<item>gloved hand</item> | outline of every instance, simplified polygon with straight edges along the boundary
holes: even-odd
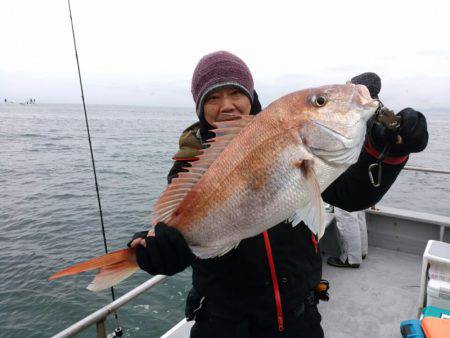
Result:
[[[397,130],[401,138],[401,142],[392,147],[391,154],[395,155],[400,154],[415,153],[423,151],[427,147],[429,137],[427,127],[427,122],[425,116],[421,113],[411,108],[405,108],[396,115],[401,116],[402,120],[400,128]]]
[[[405,156],[410,153],[419,152],[426,148],[428,141],[427,125],[425,116],[421,113],[411,108],[405,108],[396,115],[402,118],[401,127],[397,130],[392,130],[377,122],[372,118],[368,123],[368,133],[374,147],[381,153],[387,144],[392,145],[388,155],[396,157]],[[367,72],[356,76],[351,79],[351,83],[365,85],[368,89],[372,98],[378,99],[378,95],[381,89],[381,78],[375,73]]]
[[[169,226],[161,222],[154,227],[155,236],[147,236],[147,232],[139,232],[134,235],[132,240],[129,244],[138,238],[145,238],[145,246],[141,245],[136,245],[136,254],[137,262],[140,268],[153,275],[160,274],[171,276],[183,270],[191,264],[195,258],[183,236],[177,229]]]
[[[394,157],[405,156],[411,153],[423,151],[426,147],[428,142],[428,135],[426,118],[423,114],[411,108],[405,108],[396,115],[401,117],[401,125],[398,130],[392,131],[380,123],[372,121],[372,125],[370,126],[369,135],[375,148],[380,152],[383,150],[386,144],[391,144],[391,148],[388,155]]]

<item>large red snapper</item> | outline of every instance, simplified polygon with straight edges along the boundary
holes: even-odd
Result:
[[[229,116],[229,121],[218,122],[217,136],[185,173],[180,173],[165,190],[154,206],[151,224],[161,221],[176,228],[182,233],[193,252],[201,259],[222,255],[238,245],[242,239],[254,236],[287,219],[292,220],[293,227],[303,220],[320,238],[324,231],[321,192],[357,160],[364,141],[367,120],[372,116],[378,107],[378,101],[372,100],[366,86],[347,84],[343,85],[333,85],[299,91],[285,96],[272,103],[257,116]],[[98,268],[100,272],[88,288],[94,291],[105,289],[128,277],[139,269],[135,260],[134,249],[123,249],[76,265],[55,274],[50,279]]]

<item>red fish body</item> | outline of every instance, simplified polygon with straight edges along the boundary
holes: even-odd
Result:
[[[219,122],[215,137],[197,161],[170,184],[155,204],[152,217],[152,224],[162,221],[176,228],[182,233],[193,252],[200,258],[214,257],[225,253],[238,245],[242,239],[254,236],[287,219],[295,226],[302,220],[320,237],[324,231],[321,192],[351,165],[357,161],[364,139],[367,121],[378,107],[378,101],[371,99],[366,86],[347,84],[307,89],[287,95],[274,102],[256,116],[229,116],[229,121]],[[133,259],[127,259],[126,273],[117,271],[116,275],[110,271],[102,277],[102,272],[108,266],[98,265],[102,270],[90,288],[98,290],[111,286],[138,269]],[[54,278],[91,269],[92,265],[86,266],[89,261],[64,270],[50,278]]]

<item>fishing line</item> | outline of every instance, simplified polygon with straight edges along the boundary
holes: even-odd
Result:
[[[90,150],[92,166],[93,170],[96,192],[98,204],[104,246],[105,253],[108,253],[107,243],[106,238],[100,196],[95,164],[93,151],[88,120],[87,112],[85,102],[83,86],[82,81],[79,61],[76,42],[74,27],[71,10],[70,0],[68,0],[68,5],[72,31],[73,41],[77,66],[78,72],[79,81],[84,112],[87,132]],[[115,310],[114,314],[117,326],[115,332],[122,331],[120,327],[117,313]],[[114,288],[112,287],[110,288],[111,292],[112,300],[115,301],[115,297]],[[121,337],[121,334],[117,336]]]

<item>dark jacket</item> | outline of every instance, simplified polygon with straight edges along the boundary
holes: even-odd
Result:
[[[237,320],[249,315],[263,319],[269,324],[276,325],[276,312],[273,286],[263,236],[260,235],[241,241],[237,248],[220,257],[209,259],[198,259],[193,262],[193,286],[200,295],[206,297],[205,303],[209,313],[217,317],[222,317],[228,320]],[[301,308],[308,294],[321,279],[322,269],[321,255],[314,242],[313,233],[302,223],[295,227],[285,221],[268,230],[281,297],[283,313],[287,321]],[[377,160],[368,153],[374,154],[375,150],[367,143],[360,155],[358,162],[352,166],[321,194],[325,202],[349,211],[361,210],[378,202],[390,187],[406,162],[405,156],[399,164],[383,164],[383,174],[382,185],[376,189],[369,181],[368,166]],[[185,167],[189,165],[186,159],[195,158],[201,146],[197,130],[199,125],[194,125],[185,130],[180,140],[180,150],[174,157],[175,162],[167,177],[169,182]]]

